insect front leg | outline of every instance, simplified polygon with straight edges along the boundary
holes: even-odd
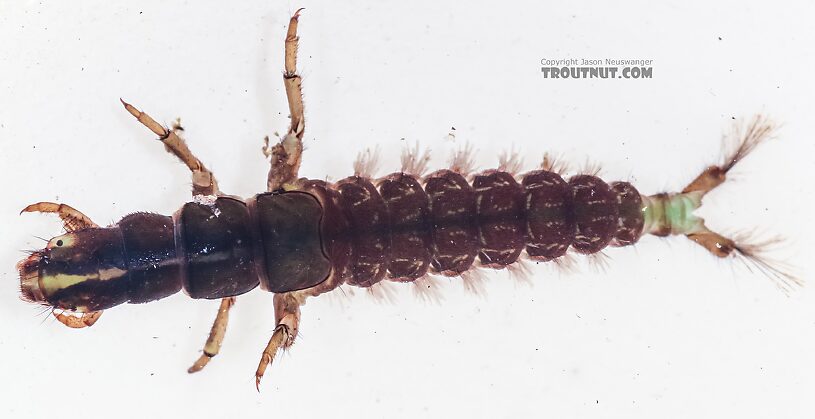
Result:
[[[299,13],[303,9],[299,9],[290,19],[289,25],[285,42],[285,70],[283,75],[287,98],[290,110],[290,126],[286,135],[274,146],[269,147],[269,138],[265,137],[264,154],[270,159],[271,165],[267,182],[267,191],[273,191],[282,189],[287,185],[296,182],[301,161],[303,148],[302,141],[305,127],[304,110],[301,87],[301,78],[296,69],[296,58],[299,39],[297,32]]]
[[[139,121],[159,137],[168,151],[176,156],[190,169],[192,176],[192,196],[207,195],[221,195],[214,175],[191,151],[179,133],[183,131],[182,127],[177,123],[169,130],[157,122],[153,118],[126,102],[122,100],[125,109]],[[218,354],[226,332],[229,311],[235,302],[235,297],[222,298],[219,309],[207,340],[203,348],[203,353],[188,370],[189,373],[198,372],[206,366],[211,358]]]
[[[204,346],[202,354],[188,370],[188,373],[194,373],[200,371],[209,363],[210,359],[218,354],[225,335],[226,329],[228,323],[229,311],[236,301],[236,297],[228,297],[222,299],[217,315],[212,327],[208,338]]]
[[[183,132],[183,128],[176,122],[169,130],[157,122],[147,114],[139,110],[125,101],[120,99],[126,110],[145,126],[158,136],[165,146],[168,151],[180,159],[190,170],[192,174],[193,196],[204,195],[216,195],[220,194],[215,176],[212,173],[191,151],[179,133]]]

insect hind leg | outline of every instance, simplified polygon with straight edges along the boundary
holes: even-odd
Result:
[[[304,9],[299,9],[291,18],[289,24],[285,41],[285,70],[283,76],[290,113],[290,126],[286,135],[274,146],[269,147],[269,140],[266,136],[263,152],[270,159],[271,165],[267,181],[267,191],[273,191],[282,189],[287,185],[296,182],[301,161],[303,148],[302,141],[305,129],[304,108],[302,96],[301,78],[296,69],[296,62],[299,39],[297,32],[299,13]]]

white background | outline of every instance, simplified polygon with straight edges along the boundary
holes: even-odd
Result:
[[[812,281],[813,219],[813,52],[812,3],[799,2],[784,8],[767,1],[691,2],[509,3],[418,1],[359,2],[290,1],[216,2],[41,2],[0,0],[0,172],[4,189],[0,206],[0,417],[136,417],[435,417],[812,417],[815,382],[815,300],[811,286],[785,296],[763,277],[714,258],[683,238],[644,238],[635,248],[609,249],[609,268],[599,272],[582,263],[579,272],[563,276],[549,266],[533,267],[529,286],[492,271],[483,297],[466,294],[456,279],[444,287],[441,305],[415,300],[408,285],[399,287],[397,303],[379,304],[357,289],[355,298],[323,296],[304,306],[301,335],[294,348],[275,362],[256,394],[252,374],[274,324],[271,295],[257,290],[237,300],[222,353],[200,374],[189,376],[185,370],[200,353],[218,303],[192,300],[182,294],[146,305],[128,305],[109,310],[90,330],[69,330],[18,299],[16,264],[22,249],[42,246],[34,237],[59,234],[59,221],[46,216],[17,214],[26,204],[47,199],[71,204],[103,225],[137,210],[170,214],[189,198],[189,173],[117,103],[121,96],[166,124],[181,116],[190,146],[216,173],[223,191],[248,197],[264,189],[267,165],[260,153],[262,136],[287,129],[287,108],[281,77],[285,26],[291,13],[302,6],[300,60],[307,112],[306,151],[301,175],[336,180],[349,175],[357,150],[380,146],[383,174],[398,169],[398,156],[405,143],[417,141],[434,151],[433,168],[445,167],[449,152],[467,142],[475,145],[480,168],[494,167],[499,153],[514,148],[533,169],[545,151],[561,153],[579,166],[588,158],[603,165],[603,178],[631,180],[645,194],[678,189],[719,156],[719,140],[734,118],[765,112],[783,124],[777,140],[762,147],[739,167],[737,179],[709,196],[702,211],[712,228],[728,232],[757,230],[789,238],[776,256],[795,265],[801,277]],[[540,75],[541,58],[653,58],[652,80],[550,80]]]

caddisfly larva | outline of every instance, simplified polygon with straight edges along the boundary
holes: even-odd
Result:
[[[680,192],[643,195],[629,182],[605,182],[590,170],[564,179],[564,165],[547,158],[539,169],[520,175],[518,162],[507,155],[496,169],[473,174],[471,155],[464,151],[455,157],[450,168],[426,174],[428,158],[417,150],[406,153],[400,171],[374,180],[371,157],[358,161],[354,175],[335,183],[299,178],[305,122],[300,79],[296,67],[298,13],[290,19],[285,45],[284,81],[291,117],[289,130],[278,143],[262,149],[271,162],[266,192],[244,200],[221,193],[215,176],[187,147],[178,125],[167,128],[124,100],[124,108],[157,136],[191,170],[193,199],[171,216],[146,213],[132,213],[110,227],[101,227],[71,206],[41,201],[22,211],[56,213],[62,220],[67,234],[50,239],[45,249],[34,252],[18,264],[22,294],[26,300],[47,305],[62,324],[76,328],[94,325],[104,310],[120,304],[155,301],[183,290],[192,298],[221,299],[220,308],[201,356],[188,371],[198,372],[218,353],[225,334],[229,311],[237,296],[258,287],[273,293],[276,326],[255,373],[257,385],[278,351],[291,346],[298,334],[300,307],[307,298],[321,295],[346,284],[370,289],[383,281],[415,283],[431,275],[463,277],[466,286],[477,287],[476,281],[465,279],[478,267],[514,269],[522,256],[545,262],[563,263],[568,251],[588,255],[599,254],[605,247],[633,245],[643,235],[684,235],[719,257],[737,256],[766,274],[785,290],[801,282],[761,256],[763,245],[726,237],[708,229],[702,219],[694,215],[706,194],[724,182],[730,170],[761,143],[773,136],[774,125],[758,116],[732,135],[733,148],[721,163],[709,167]]]

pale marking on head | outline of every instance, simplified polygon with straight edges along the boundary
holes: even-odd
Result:
[[[88,280],[98,280],[105,281],[119,278],[127,274],[127,270],[123,270],[118,268],[110,268],[100,270],[93,274],[78,275],[68,274],[59,274],[42,276],[40,279],[40,285],[44,294],[51,295],[58,291]]]

